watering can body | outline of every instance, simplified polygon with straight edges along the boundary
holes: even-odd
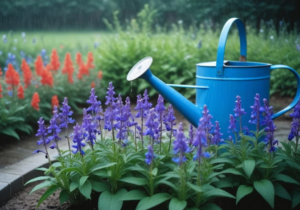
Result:
[[[186,85],[168,85],[153,75],[149,68],[152,62],[152,58],[148,57],[136,64],[127,75],[127,80],[130,81],[140,77],[146,80],[153,87],[180,112],[185,116],[188,121],[196,127],[198,126],[199,120],[202,116],[202,108],[206,104],[214,120],[219,122],[225,138],[228,136],[227,129],[229,125],[229,114],[234,115],[235,101],[238,94],[242,99],[242,107],[247,112],[242,118],[242,126],[248,126],[250,130],[256,130],[255,125],[249,124],[252,109],[250,108],[254,103],[254,98],[257,92],[260,95],[261,105],[264,99],[269,100],[270,82],[271,71],[275,69],[286,69],[291,71],[297,79],[297,92],[294,101],[287,107],[272,116],[273,119],[283,114],[293,108],[298,102],[300,95],[300,78],[296,71],[290,67],[283,65],[272,65],[267,63],[251,62],[247,62],[247,48],[245,27],[240,19],[236,18],[232,18],[227,21],[222,30],[219,42],[216,61],[200,63],[196,65],[196,86]],[[237,24],[240,40],[240,57],[239,61],[224,61],[224,56],[227,37],[230,29],[233,23]],[[170,86],[190,88],[196,88],[196,103],[195,105],[185,98]],[[236,129],[240,129],[238,124]]]

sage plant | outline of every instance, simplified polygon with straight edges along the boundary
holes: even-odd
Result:
[[[295,150],[297,153],[299,140],[300,124],[300,100],[298,100],[298,102],[295,107],[293,111],[290,115],[293,119],[291,125],[292,125],[290,135],[289,133],[288,140],[290,141],[294,138],[296,138],[296,143]]]
[[[59,115],[61,122],[59,126],[59,128],[64,128],[66,129],[66,133],[65,138],[67,138],[68,143],[69,151],[71,151],[71,148],[68,133],[68,124],[71,123],[71,124],[75,122],[75,120],[71,118],[71,117],[73,113],[74,112],[70,111],[70,106],[68,105],[68,101],[66,96],[62,104],[63,105],[61,109],[60,108],[61,112]]]
[[[163,116],[165,109],[164,102],[164,98],[160,95],[158,96],[157,105],[155,106],[155,110],[158,116],[159,126],[159,141],[160,147],[159,151],[161,152],[162,137],[162,133],[163,129],[162,128],[163,120]]]
[[[58,152],[58,153],[61,157],[61,153],[59,149],[58,141],[62,139],[59,136],[59,132],[60,134],[61,130],[57,124],[58,120],[59,120],[59,116],[57,106],[54,106],[53,115],[50,121],[50,125],[47,129],[49,134],[53,133],[48,138],[50,141],[54,140],[53,144],[49,147],[52,149],[56,148]]]
[[[50,166],[51,164],[51,162],[47,148],[47,146],[50,142],[50,141],[47,137],[47,130],[45,124],[44,126],[44,121],[42,117],[41,117],[38,122],[38,124],[39,128],[38,128],[36,136],[40,136],[40,138],[38,142],[37,140],[37,145],[41,145],[41,143],[44,147],[45,151],[41,150],[36,150],[32,153],[37,153],[41,152],[45,154],[45,158],[47,158],[49,162]]]
[[[235,102],[234,117],[239,118],[239,123],[240,131],[240,135],[242,132],[242,115],[245,115],[246,113],[242,107],[241,104],[241,98],[240,96],[236,96],[236,100],[237,99]]]

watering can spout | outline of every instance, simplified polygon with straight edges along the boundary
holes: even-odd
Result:
[[[201,116],[201,112],[200,108],[195,105],[174,89],[166,84],[161,80],[152,74],[149,68],[153,60],[151,57],[146,57],[137,63],[129,72],[127,76],[127,81],[132,81],[138,78],[141,78],[145,80],[169,102],[192,124],[196,127],[198,127],[199,120]]]

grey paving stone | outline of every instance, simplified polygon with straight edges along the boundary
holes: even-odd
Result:
[[[0,183],[0,206],[10,198],[10,185],[9,183],[1,182]]]

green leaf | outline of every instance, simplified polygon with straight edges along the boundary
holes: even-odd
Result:
[[[98,210],[120,210],[122,207],[123,201],[120,200],[121,197],[126,194],[126,190],[125,189],[121,189],[115,194],[111,194],[110,192],[106,191],[101,194],[98,201]]]
[[[292,203],[292,208],[294,208],[299,205],[300,201],[300,192],[298,191],[297,191],[293,194]]]
[[[79,185],[77,184],[79,183],[73,182],[70,184],[70,192],[74,191],[77,187],[78,188]]]
[[[78,174],[82,174],[82,172],[80,171],[81,170],[75,167],[68,167],[70,168],[66,168],[62,170],[61,171],[60,173],[75,172],[80,173]]]
[[[250,178],[252,173],[253,173],[253,171],[255,167],[255,160],[246,160],[243,162],[243,166],[242,167],[246,174],[248,178]]]
[[[155,176],[157,175],[158,169],[156,168],[155,167],[152,171],[152,175]]]
[[[60,167],[62,166],[60,162],[56,162],[51,165],[51,166],[55,168]]]
[[[79,182],[79,186],[83,186],[86,181],[89,177],[90,176],[85,176],[81,177]]]
[[[286,190],[281,184],[276,182],[275,184],[274,182],[275,194],[276,195],[283,198],[288,200],[292,200],[291,196],[289,194]]]
[[[36,191],[37,190],[47,187],[49,187],[53,185],[53,183],[49,181],[45,181],[37,185],[33,188],[29,194],[29,195]]]
[[[39,176],[41,177],[37,177],[35,178],[30,180],[24,184],[24,186],[30,183],[37,181],[46,180],[51,178],[48,176]]]
[[[146,210],[156,206],[164,202],[169,199],[170,199],[171,196],[169,194],[165,193],[159,193],[150,197],[146,197],[141,200],[138,204],[136,208],[136,210]]]
[[[158,185],[162,184],[166,185],[170,187],[174,190],[175,190],[176,192],[177,188],[173,183],[166,180],[167,179],[162,179],[164,180],[161,180],[155,183],[155,187]]]
[[[228,158],[214,158],[216,159],[212,159],[210,162],[210,164],[224,163],[228,163],[232,165],[235,165],[234,161]]]
[[[285,182],[286,183],[290,183],[298,185],[300,185],[300,183],[295,180],[289,176],[288,176],[284,174],[276,174],[274,177],[276,180]]]
[[[95,172],[95,171],[103,169],[111,166],[116,165],[116,163],[110,163],[108,164],[100,164],[96,165],[90,169],[89,173]]]
[[[202,208],[200,209],[207,210],[222,210],[220,207],[215,204],[211,203],[209,203]]]
[[[119,200],[125,201],[132,200],[140,200],[146,197],[148,195],[144,194],[146,193],[140,190],[132,190],[128,192],[121,197],[120,198]]]
[[[92,190],[92,186],[89,180],[86,180],[84,184],[81,186],[80,184],[78,188],[81,194],[85,196],[86,198],[90,199],[90,197]]]
[[[169,205],[169,209],[172,210],[182,210],[186,207],[187,203],[187,201],[182,201],[177,198],[174,198],[170,201]]]
[[[9,127],[8,128],[2,129],[1,128],[0,133],[7,134],[5,135],[11,136],[19,140],[20,140],[19,136],[15,131],[13,128]]]
[[[21,117],[11,116],[7,118],[7,121],[11,122],[9,123],[23,122],[24,122],[24,118]]]
[[[108,186],[105,184],[101,182],[98,182],[90,180],[90,181],[92,185],[92,189],[97,192],[101,192],[108,191],[110,190]]]
[[[53,194],[56,190],[60,188],[59,186],[55,185],[53,186],[52,186],[45,191],[45,192],[41,197],[38,202],[36,208],[38,208],[43,201]]]
[[[203,195],[209,198],[212,197],[227,197],[235,199],[235,196],[234,196],[227,192],[221,189],[216,188],[208,191],[205,191],[204,190]]]
[[[67,190],[62,190],[60,193],[59,197],[60,203],[61,204],[62,204],[68,200],[69,198],[69,194]]]
[[[250,186],[240,185],[237,191],[236,198],[236,204],[238,204],[238,203],[242,198],[251,193],[252,193],[253,189],[254,188]]]
[[[254,182],[254,187],[259,194],[267,201],[272,208],[274,208],[274,202],[275,192],[273,184],[269,180],[261,179],[263,180],[255,181]]]
[[[145,178],[129,177],[125,177],[118,180],[120,181],[132,184],[139,186],[142,186],[147,184],[147,180]]]
[[[191,184],[193,183],[188,182],[187,184],[189,187],[197,192],[201,192],[199,193],[203,192],[203,191],[202,187],[201,187],[197,185]]]

